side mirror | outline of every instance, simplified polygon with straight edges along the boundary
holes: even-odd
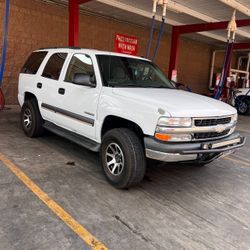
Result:
[[[79,85],[93,87],[97,86],[96,85],[94,78],[94,76],[87,75],[82,73],[76,73],[75,75],[74,73],[73,83]]]

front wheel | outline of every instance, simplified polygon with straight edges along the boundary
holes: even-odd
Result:
[[[103,170],[106,177],[109,182],[115,187],[121,189],[128,188],[135,185],[139,184],[142,180],[145,174],[146,165],[145,162],[145,156],[143,146],[141,142],[137,136],[134,132],[128,129],[124,128],[119,128],[108,131],[104,136],[103,141],[101,147],[100,156]]]

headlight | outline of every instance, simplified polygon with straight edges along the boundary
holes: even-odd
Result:
[[[237,123],[238,118],[238,114],[237,113],[231,116],[231,122],[233,123]]]
[[[191,127],[192,125],[192,119],[190,118],[182,118],[164,117],[160,117],[158,121],[157,128],[156,126],[155,138],[158,140],[166,142],[176,142],[191,141],[192,139],[192,135],[187,133],[176,134],[174,133],[166,133],[165,129],[163,128],[170,127],[168,128],[181,127]]]
[[[168,117],[170,118],[166,117],[160,117],[158,121],[158,125],[160,126],[171,127],[191,127],[192,125],[192,119],[190,118],[178,118]]]

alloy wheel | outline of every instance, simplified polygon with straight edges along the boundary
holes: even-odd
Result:
[[[106,164],[107,168],[112,175],[117,176],[121,174],[124,168],[124,156],[122,150],[118,144],[116,143],[110,143],[107,148],[106,151]]]

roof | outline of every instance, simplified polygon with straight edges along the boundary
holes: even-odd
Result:
[[[126,57],[131,58],[145,60],[149,60],[147,59],[142,57],[129,55],[127,54],[118,53],[106,51],[97,50],[95,49],[91,49],[76,47],[49,47],[47,48],[42,48],[35,50],[38,51],[43,51],[43,50],[55,52],[55,53],[62,52],[67,52],[72,51],[89,54],[100,55],[108,55],[115,56]]]

